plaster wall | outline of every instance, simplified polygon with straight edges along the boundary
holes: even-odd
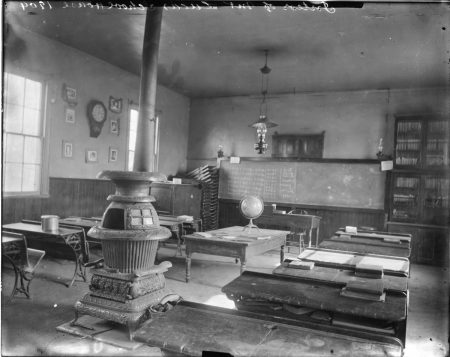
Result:
[[[273,95],[268,101],[268,118],[280,126],[268,130],[267,138],[269,146],[268,152],[259,156],[271,157],[271,135],[276,131],[280,134],[320,133],[325,130],[324,158],[358,159],[375,159],[379,141],[383,137],[385,154],[393,154],[393,141],[395,114],[438,112],[445,109],[447,94],[445,88],[429,88],[427,89],[360,91]],[[256,142],[256,132],[248,126],[259,118],[260,99],[255,97],[226,97],[214,99],[193,99],[191,105],[188,158],[188,168],[199,166],[203,161],[216,157],[218,145],[223,145],[225,156],[257,157],[252,145]]]
[[[98,172],[105,170],[125,170],[129,120],[128,115],[131,104],[139,101],[139,77],[125,71],[89,55],[20,27],[12,25],[9,29],[8,41],[5,47],[5,70],[21,75],[26,75],[44,80],[47,86],[46,109],[46,136],[49,149],[49,176],[56,177],[95,178]],[[160,118],[160,150],[159,171],[167,175],[172,175],[186,170],[186,157],[190,99],[159,85],[157,91],[156,107]],[[89,101],[95,99],[102,101],[108,107],[109,96],[123,99],[123,108],[119,115],[108,110],[107,117],[101,132],[97,138],[90,137],[89,125],[86,113],[86,108]],[[71,107],[62,99],[62,89],[64,84],[77,90],[77,104]],[[73,158],[63,158],[62,150],[62,140],[73,143]],[[86,149],[97,151],[98,161],[94,163],[85,163]],[[76,117],[74,125],[65,121],[66,108],[74,108]],[[120,119],[120,135],[111,133],[110,127],[111,119]],[[108,157],[110,148],[118,148],[118,157],[116,162],[109,162]],[[174,135],[172,128],[176,128],[177,135]]]

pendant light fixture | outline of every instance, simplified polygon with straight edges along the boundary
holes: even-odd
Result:
[[[268,76],[271,71],[271,68],[267,66],[268,50],[265,50],[265,65],[260,69],[261,75],[261,87],[262,101],[260,107],[260,111],[259,120],[250,125],[250,127],[256,128],[257,134],[257,142],[254,147],[258,154],[264,154],[267,149],[268,145],[265,141],[265,138],[268,128],[276,127],[278,124],[271,122],[267,117],[267,103],[266,98],[268,91]]]

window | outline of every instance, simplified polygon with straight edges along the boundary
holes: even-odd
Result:
[[[127,168],[128,172],[133,170],[136,143],[137,131],[139,112],[137,108],[131,108],[129,114],[129,120],[128,143]],[[159,135],[159,119],[157,115],[155,122],[153,136],[154,134],[154,164],[155,170],[153,171],[158,171],[158,167]]]
[[[5,72],[4,83],[5,92],[4,99],[4,120],[3,143],[3,192],[7,195],[16,195],[39,194],[44,193],[47,184],[43,178],[44,126],[44,83],[17,75]]]

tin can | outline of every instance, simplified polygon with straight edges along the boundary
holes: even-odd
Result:
[[[43,231],[46,232],[53,232],[58,230],[59,228],[59,217],[55,215],[45,215],[41,216],[41,226]]]

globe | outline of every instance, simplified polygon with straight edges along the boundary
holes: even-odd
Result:
[[[253,224],[253,220],[259,217],[263,213],[264,207],[264,202],[260,197],[256,196],[245,196],[240,202],[239,207],[241,214],[246,218],[250,220],[249,224],[244,228],[257,228],[257,226]]]

